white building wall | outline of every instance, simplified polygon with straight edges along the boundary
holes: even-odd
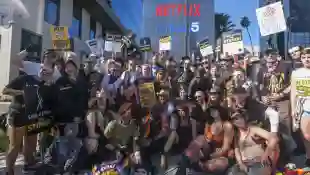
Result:
[[[1,72],[0,77],[0,91],[2,91],[3,87],[12,79],[18,75],[18,68],[11,64],[14,57],[20,50],[21,46],[21,32],[23,28],[42,36],[42,52],[45,49],[51,48],[51,40],[50,29],[51,25],[45,22],[44,18],[45,0],[23,0],[24,3],[30,14],[30,18],[26,19],[22,19],[17,17],[14,19],[16,22],[13,26],[8,29],[0,26],[1,43],[0,48],[0,68]],[[73,0],[61,0],[60,11],[60,17],[59,26],[71,26],[73,7]],[[89,39],[90,25],[90,16],[88,12],[83,8],[82,15],[82,40],[84,41]],[[102,32],[100,22],[97,26],[97,30],[98,34]]]

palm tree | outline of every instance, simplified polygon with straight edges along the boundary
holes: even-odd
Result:
[[[220,39],[221,53],[222,51],[223,41],[222,34],[226,32],[232,31],[236,25],[232,23],[232,22],[229,15],[224,13],[215,13],[215,38],[217,42],[219,38]]]
[[[249,29],[249,27],[251,23],[251,22],[248,17],[245,16],[241,18],[240,24],[242,28],[246,29],[247,33],[249,37],[252,51],[253,56],[254,54],[254,50],[252,40],[251,35],[248,29]]]

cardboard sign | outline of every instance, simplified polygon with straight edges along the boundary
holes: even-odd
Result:
[[[50,29],[52,39],[52,43],[53,49],[70,49],[71,47],[70,41],[69,38],[68,27],[64,26],[52,26]]]
[[[148,37],[143,37],[145,38],[141,38],[140,41],[140,50],[144,52],[147,52],[152,50],[151,45],[151,39]]]
[[[160,36],[159,45],[159,50],[162,51],[167,51],[171,50],[171,45],[172,37],[170,36],[162,36],[161,38]]]
[[[275,3],[267,5],[263,7],[256,9],[256,14],[260,30],[261,36],[266,36],[281,32],[286,31],[287,27],[285,17],[284,15],[282,3],[280,1]]]
[[[139,84],[138,88],[139,94],[140,103],[142,107],[146,107],[150,108],[151,107],[155,104],[157,100],[156,100],[154,84],[153,82],[147,82]]]

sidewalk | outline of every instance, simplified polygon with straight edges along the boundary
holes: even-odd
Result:
[[[15,165],[15,174],[17,175],[21,175],[23,174],[21,170],[23,163],[24,165],[23,157],[20,155],[19,155]],[[5,172],[5,166],[6,168],[5,159],[5,153],[0,153],[0,174],[4,174]]]

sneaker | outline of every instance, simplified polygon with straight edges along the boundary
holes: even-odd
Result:
[[[36,172],[37,168],[36,164],[32,165],[24,165],[22,169],[23,174],[26,174]]]

